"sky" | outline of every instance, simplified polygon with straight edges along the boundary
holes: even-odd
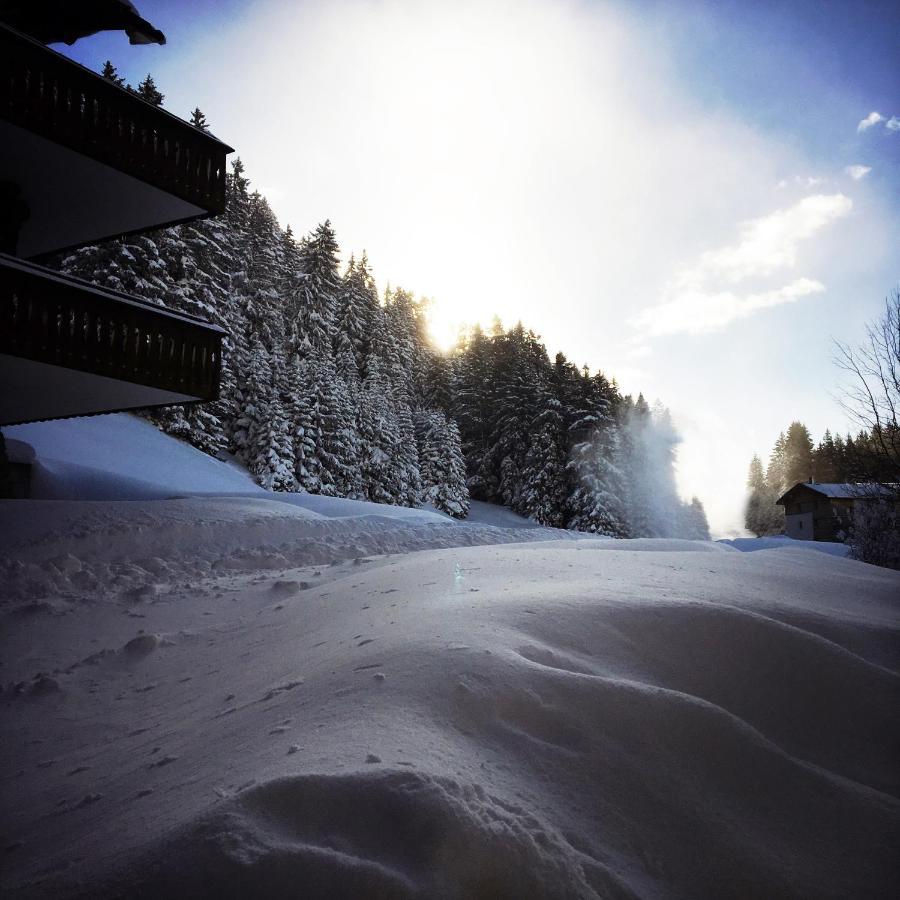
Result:
[[[678,457],[679,489],[704,501],[714,536],[741,531],[746,470],[754,452],[766,458],[779,432],[800,418],[818,441],[826,427],[845,432],[850,425],[837,400],[841,375],[833,362],[833,339],[857,343],[900,278],[900,8],[888,2],[571,2],[567,0],[337,0],[333,3],[142,0],[139,11],[169,36],[167,46],[131,47],[122,34],[102,34],[59,49],[97,70],[108,57],[133,84],[151,71],[170,111],[185,117],[199,104],[216,134],[236,148],[254,187],[267,197],[282,223],[303,234],[328,217],[346,255],[366,251],[379,284],[400,285],[430,299],[435,337],[448,346],[461,324],[524,321],[556,352],[617,379],[621,389],[668,405],[683,438]]]

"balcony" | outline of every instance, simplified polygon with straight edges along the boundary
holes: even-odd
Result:
[[[223,330],[202,320],[50,271],[37,265],[0,254],[0,411],[0,425],[137,408],[214,400],[218,395]]]
[[[30,259],[119,235],[158,228],[223,212],[225,205],[225,163],[231,147],[11,28],[0,25],[0,182],[14,185],[27,213],[14,245],[2,249]]]

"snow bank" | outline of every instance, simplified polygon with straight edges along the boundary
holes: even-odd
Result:
[[[785,536],[769,536],[771,537],[723,539],[716,542],[720,544],[726,545],[743,552],[753,552],[762,550],[783,549],[790,549],[811,550],[839,557],[848,557],[850,547],[840,542],[806,541],[798,540]]]
[[[16,538],[15,552],[70,572],[72,594],[51,593],[9,607],[3,618],[0,754],[4,786],[5,883],[12,896],[281,896],[301,892],[304,897],[891,896],[900,874],[894,852],[900,832],[898,609],[900,575],[842,559],[800,552],[739,553],[722,546],[648,542],[562,541],[455,548],[300,565],[294,560],[195,570],[168,562],[175,530],[204,556],[223,540],[222,560],[289,534],[288,549],[312,528],[343,546],[380,536],[401,543],[419,533],[469,534],[473,529],[386,521],[324,519],[279,502],[231,500],[146,503],[56,505],[59,538],[28,529]],[[78,594],[77,570],[99,571],[114,556],[123,560],[134,541],[154,590],[121,589],[114,583]],[[495,535],[532,533],[476,526]]]
[[[178,493],[213,494],[242,493],[264,493],[244,470],[206,455],[189,445],[165,435],[144,419],[124,413],[4,427],[4,436],[32,445],[38,458],[32,475],[32,497],[36,499],[76,499],[89,500],[166,498]]]

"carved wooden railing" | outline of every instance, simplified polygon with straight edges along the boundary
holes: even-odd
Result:
[[[0,23],[0,117],[170,193],[215,215],[225,209],[225,159],[231,148],[209,135],[24,35]]]
[[[0,353],[56,365],[186,395],[209,401],[218,397],[223,330],[202,320],[47,270],[39,266],[0,253]]]

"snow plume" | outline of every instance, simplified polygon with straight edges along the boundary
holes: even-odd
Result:
[[[625,451],[623,460],[627,474],[627,487],[625,501],[625,515],[630,536],[666,538],[676,537],[685,538],[709,539],[709,531],[704,510],[699,500],[695,497],[690,504],[683,503],[676,488],[674,463],[681,437],[672,421],[669,411],[658,402],[650,409],[640,396],[637,402],[627,407],[621,422],[621,441]]]
[[[569,470],[575,474],[578,484],[571,501],[575,514],[568,527],[619,537],[668,537],[708,540],[710,533],[703,505],[695,496],[688,505],[679,498],[675,482],[675,460],[677,447],[681,440],[667,409],[657,402],[652,411],[642,396],[635,401],[630,397],[623,398],[615,416],[601,420],[594,426],[586,440],[576,443],[570,455]]]

